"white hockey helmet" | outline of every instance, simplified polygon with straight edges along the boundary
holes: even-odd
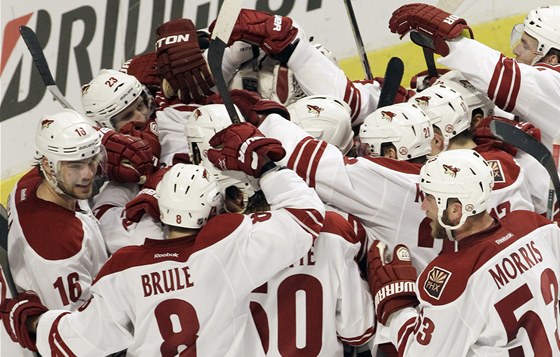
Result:
[[[469,130],[471,119],[468,113],[467,105],[459,92],[442,84],[435,84],[420,92],[413,96],[410,101],[420,106],[428,116],[432,125],[437,126],[441,131],[444,141],[444,151],[449,146],[449,140],[465,130]]]
[[[218,132],[231,125],[231,120],[224,105],[222,104],[209,104],[197,108],[187,119],[185,127],[185,133],[189,147],[193,162],[197,164],[205,166],[210,173],[216,178],[223,192],[230,186],[236,186],[243,192],[245,203],[254,192],[260,189],[257,180],[239,171],[221,171],[214,167],[207,158],[207,153],[210,148],[209,140]],[[244,118],[238,109],[238,115],[241,122],[245,122]]]
[[[114,129],[114,124],[110,121],[113,117],[124,110],[136,101],[139,97],[143,95],[144,89],[142,85],[135,77],[119,71],[115,70],[102,69],[99,74],[88,83],[81,87],[82,96],[81,99],[86,116],[95,121],[99,126]]]
[[[473,111],[480,109],[482,112],[483,117],[485,117],[493,115],[495,104],[490,100],[486,94],[479,91],[464,77],[462,73],[456,70],[451,70],[438,78],[434,84],[435,85],[442,84],[460,93],[464,100],[468,108],[469,118],[473,119]]]
[[[98,154],[101,148],[101,136],[100,132],[93,128],[90,121],[74,110],[64,109],[62,112],[42,117],[38,124],[35,140],[35,146],[38,157],[46,157],[53,172],[57,172],[59,161],[78,161],[90,158]]]
[[[361,142],[368,145],[371,154],[375,156],[381,155],[381,145],[385,143],[392,143],[396,148],[398,160],[408,160],[425,155],[430,154],[431,150],[431,141],[433,138],[433,129],[428,116],[420,107],[411,102],[405,102],[392,105],[380,108],[367,116],[361,126],[359,136]]]
[[[443,152],[427,161],[420,171],[420,187],[423,192],[434,196],[438,207],[438,222],[447,229],[455,230],[461,227],[469,216],[473,216],[486,210],[491,191],[494,183],[494,177],[492,169],[477,151],[465,149],[458,149]],[[456,198],[461,202],[463,209],[462,216],[459,223],[454,226],[449,226],[441,220],[450,198]]]
[[[347,103],[333,96],[321,95],[315,95],[302,98],[287,107],[290,114],[290,120],[299,126],[316,139],[325,141],[336,146],[345,154],[349,151],[353,144],[353,133],[351,125],[351,110]]]
[[[217,207],[222,204],[223,198],[220,192],[217,181],[208,172],[204,167],[196,165],[184,164],[175,164],[163,177],[161,181],[156,188],[161,222],[171,226],[197,229],[203,227]]]
[[[538,41],[536,56],[532,63],[534,64],[547,54],[551,48],[554,48],[560,50],[560,8],[559,4],[554,6],[544,6],[530,11],[524,21],[524,31],[529,35]]]

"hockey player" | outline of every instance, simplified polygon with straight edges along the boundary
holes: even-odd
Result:
[[[560,126],[555,120],[551,120],[558,112],[557,104],[560,87],[560,6],[545,6],[530,11],[525,20],[520,44],[515,46],[514,51],[516,58],[512,59],[472,39],[472,31],[465,20],[427,4],[406,4],[394,12],[389,23],[390,30],[403,36],[413,29],[426,37],[426,44],[443,57],[437,61],[441,64],[460,71],[477,89],[484,93],[502,109],[532,123],[542,130],[542,141],[551,150],[553,138],[560,134]]]
[[[491,145],[476,145],[471,129],[472,113],[478,109],[473,106],[469,107],[461,94],[446,84],[452,82],[447,76],[444,83],[438,82],[412,97],[410,100],[422,107],[429,117],[434,127],[434,139],[432,143],[432,156],[436,155],[445,150],[470,149],[478,151],[493,169],[495,183],[488,207],[494,216],[501,217],[513,210],[534,210],[530,191],[525,171],[515,160],[512,155]],[[545,194],[546,190],[540,193]]]
[[[528,211],[515,211],[498,220],[489,215],[486,209],[493,182],[492,170],[479,154],[471,150],[450,150],[442,153],[427,162],[421,171],[421,187],[426,196],[421,206],[432,220],[432,235],[438,239],[452,239],[458,242],[458,250],[439,255],[420,273],[414,290],[416,275],[405,245],[394,248],[392,261],[388,262],[384,245],[376,241],[369,251],[370,286],[376,302],[378,319],[383,324],[378,326],[378,335],[388,336],[403,356],[460,356],[483,355],[508,356],[517,355],[552,356],[560,354],[557,336],[558,317],[557,307],[560,248],[560,229],[542,216]],[[390,288],[404,287],[398,295]]]
[[[127,247],[115,253],[103,268],[92,287],[93,297],[77,312],[69,314],[61,310],[46,311],[36,296],[26,292],[2,305],[2,319],[11,336],[25,347],[33,349],[36,343],[28,334],[26,323],[36,326],[38,351],[43,355],[62,352],[82,356],[100,356],[127,348],[127,354],[133,356],[155,355],[172,356],[179,354],[253,356],[263,354],[259,344],[245,342],[243,334],[248,325],[248,296],[251,290],[269,280],[276,272],[294,262],[307,252],[322,226],[324,210],[315,192],[290,170],[280,170],[269,158],[280,159],[285,153],[278,141],[264,137],[250,123],[232,126],[218,135],[213,144],[224,146],[214,152],[215,164],[225,169],[241,170],[260,179],[260,185],[271,203],[272,210],[251,215],[225,214],[209,219],[223,200],[216,182],[202,166],[175,164],[165,175],[157,189],[162,220],[169,226],[169,234],[166,240],[147,240],[144,245]]]

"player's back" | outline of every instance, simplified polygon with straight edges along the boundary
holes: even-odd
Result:
[[[504,218],[501,224],[480,235],[470,237],[459,242],[459,252],[441,255],[428,266],[418,279],[418,288],[423,310],[422,321],[423,326],[430,326],[427,338],[433,341],[427,344],[414,344],[413,350],[407,350],[407,355],[422,355],[436,350],[457,355],[477,356],[484,355],[500,356],[519,355],[552,356],[560,353],[557,337],[558,323],[557,319],[558,281],[560,274],[560,230],[543,217],[529,211],[515,211]]]
[[[251,312],[267,356],[330,356],[343,354],[342,342],[357,345],[365,344],[373,335],[373,302],[366,282],[361,278],[359,269],[354,259],[360,248],[360,244],[349,222],[336,212],[327,212],[322,230],[311,249],[300,259],[290,266],[282,270],[266,283],[255,289],[251,295]]]

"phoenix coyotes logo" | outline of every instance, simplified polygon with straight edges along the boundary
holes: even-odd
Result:
[[[449,175],[454,178],[455,178],[457,174],[460,170],[459,168],[454,167],[450,165],[443,164],[444,172],[445,174]]]
[[[426,293],[438,301],[452,273],[439,267],[435,267],[429,272],[423,287]]]
[[[199,109],[195,109],[195,112],[194,110],[193,114],[195,118],[196,121],[202,114],[202,113]]]
[[[209,181],[209,174],[207,170],[205,169],[203,169],[202,175],[202,179],[203,178]]]
[[[48,119],[44,119],[41,123],[41,128],[44,129],[49,127],[54,121],[55,120]]]
[[[316,116],[319,116],[320,114],[324,109],[318,106],[314,105],[312,105],[308,104],[307,106],[308,112]]]
[[[388,121],[388,122],[392,122],[393,118],[397,115],[395,113],[388,111],[381,111],[382,119],[384,119]]]
[[[427,96],[421,96],[417,98],[415,98],[416,103],[421,106],[428,106],[430,101],[431,97]]]
[[[90,84],[86,84],[82,86],[81,89],[82,96],[86,94],[87,94],[88,91],[90,87]]]

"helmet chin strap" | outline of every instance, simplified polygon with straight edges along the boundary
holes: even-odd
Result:
[[[449,240],[454,241],[456,240],[454,236],[454,231],[462,227],[465,222],[467,218],[467,215],[463,214],[462,214],[458,224],[454,226],[449,226],[451,225],[446,224],[442,221],[443,211],[444,210],[438,209],[438,221],[441,226],[445,229],[447,237]]]
[[[67,192],[60,186],[60,181],[56,178],[56,174],[47,173],[45,169],[44,171],[43,165],[40,165],[41,170],[46,178],[48,183],[51,187],[57,194],[65,196],[72,199],[76,199],[76,197],[74,197]],[[51,161],[49,161],[49,166],[52,172],[55,172],[54,165],[54,161],[51,165]]]

